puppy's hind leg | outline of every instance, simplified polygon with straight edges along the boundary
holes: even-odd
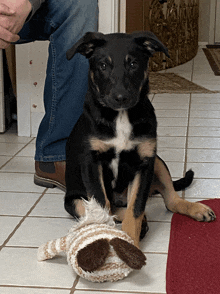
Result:
[[[154,170],[155,177],[156,181],[156,185],[154,184],[157,191],[159,191],[164,199],[165,204],[168,210],[173,211],[171,212],[187,215],[193,218],[198,221],[204,221],[209,222],[215,220],[216,217],[215,214],[211,208],[203,204],[199,203],[192,203],[188,201],[181,198],[177,193],[174,188],[172,180],[169,172],[163,161],[157,156],[155,161]]]

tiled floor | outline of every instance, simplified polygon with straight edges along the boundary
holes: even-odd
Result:
[[[58,190],[46,189],[35,186],[33,182],[35,139],[18,137],[12,128],[9,132],[0,136],[0,217],[1,223],[0,246],[0,294],[67,294],[142,293],[165,293],[165,277],[171,218],[172,214],[167,211],[160,196],[149,199],[146,210],[148,217],[150,230],[141,244],[141,248],[147,256],[147,266],[140,271],[133,272],[127,279],[114,283],[106,283],[98,284],[79,279],[67,264],[65,256],[44,262],[38,262],[36,257],[37,247],[48,240],[59,237],[65,234],[71,226],[73,221],[63,209],[63,193]],[[195,172],[195,179],[190,188],[183,192],[182,196],[193,201],[203,199],[220,197],[220,93],[214,94],[175,94],[151,95],[158,119],[158,153],[167,163],[174,178],[181,177],[188,168],[192,168]],[[220,78],[214,75],[201,49],[194,60],[169,71],[177,73],[211,90],[220,90]]]

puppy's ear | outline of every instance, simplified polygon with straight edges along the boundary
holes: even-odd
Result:
[[[105,37],[104,39],[104,34],[100,33],[92,32],[88,32],[76,43],[66,52],[66,56],[68,60],[72,59],[75,54],[78,53],[82,54],[83,55],[87,58],[90,58],[93,53],[95,48],[98,47],[103,46],[106,42]]]
[[[143,32],[139,32],[133,33],[134,39],[135,42],[145,50],[151,57],[156,52],[163,52],[168,57],[170,57],[168,53],[168,51],[167,47],[164,46],[162,42],[160,42],[158,38],[151,32],[147,31]]]

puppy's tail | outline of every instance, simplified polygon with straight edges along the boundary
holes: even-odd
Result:
[[[175,191],[179,191],[184,189],[189,186],[192,182],[194,177],[194,173],[191,169],[186,172],[184,177],[178,180],[174,181],[173,180],[173,184]]]

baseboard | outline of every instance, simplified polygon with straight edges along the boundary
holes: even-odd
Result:
[[[198,46],[201,48],[206,48],[206,45],[208,45],[208,42],[198,42]]]

